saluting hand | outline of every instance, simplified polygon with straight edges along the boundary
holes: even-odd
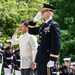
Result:
[[[35,19],[32,21],[37,22],[41,19],[42,15],[41,17],[42,14],[41,11],[39,11],[34,18]]]
[[[20,26],[15,32],[15,34],[18,34],[21,29],[20,30]]]

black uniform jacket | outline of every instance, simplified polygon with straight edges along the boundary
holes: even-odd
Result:
[[[3,62],[4,66],[4,67],[8,68],[8,65],[11,65],[13,61],[11,58],[13,55],[13,53],[10,53],[10,48],[8,47],[4,49],[4,64]]]
[[[35,26],[31,27],[30,25],[29,29],[29,33],[32,34],[36,35],[39,34],[39,41],[38,50],[35,61],[36,63],[43,64],[41,63],[48,64],[46,63],[50,60],[56,61],[59,56],[60,48],[61,39],[60,38],[60,29],[58,23],[54,22],[53,19],[49,21],[47,22],[49,23],[44,23],[42,24],[38,27],[33,27]]]

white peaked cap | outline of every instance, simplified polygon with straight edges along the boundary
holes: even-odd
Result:
[[[66,61],[70,61],[72,59],[70,58],[65,58],[62,60]]]
[[[13,40],[10,39],[6,40],[6,42],[13,42],[11,41]]]
[[[75,62],[73,62],[72,61],[71,66],[75,66]]]

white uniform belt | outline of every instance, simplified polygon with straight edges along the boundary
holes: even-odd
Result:
[[[5,58],[8,59],[12,59],[10,58]]]
[[[18,61],[22,61],[20,60],[15,60]]]
[[[53,74],[57,74],[57,72],[53,72]]]

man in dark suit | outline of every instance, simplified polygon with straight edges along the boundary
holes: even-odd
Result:
[[[58,58],[59,57],[60,47],[61,40],[60,35],[60,29],[58,23],[53,20],[52,17],[55,10],[55,7],[53,5],[43,4],[42,10],[39,12],[38,13],[35,17],[33,22],[31,20],[29,28],[29,33],[37,35],[38,33],[39,35],[39,40],[38,51],[36,56],[35,61],[31,67],[33,68],[31,69],[35,69],[36,66],[34,65],[37,65],[37,75],[47,75],[47,71],[48,71],[48,75],[50,72],[48,70],[51,69],[49,68],[54,66],[54,64]],[[38,27],[37,27],[33,24],[36,24],[34,22],[39,21],[37,20],[41,18],[41,17],[46,21],[43,23]]]

